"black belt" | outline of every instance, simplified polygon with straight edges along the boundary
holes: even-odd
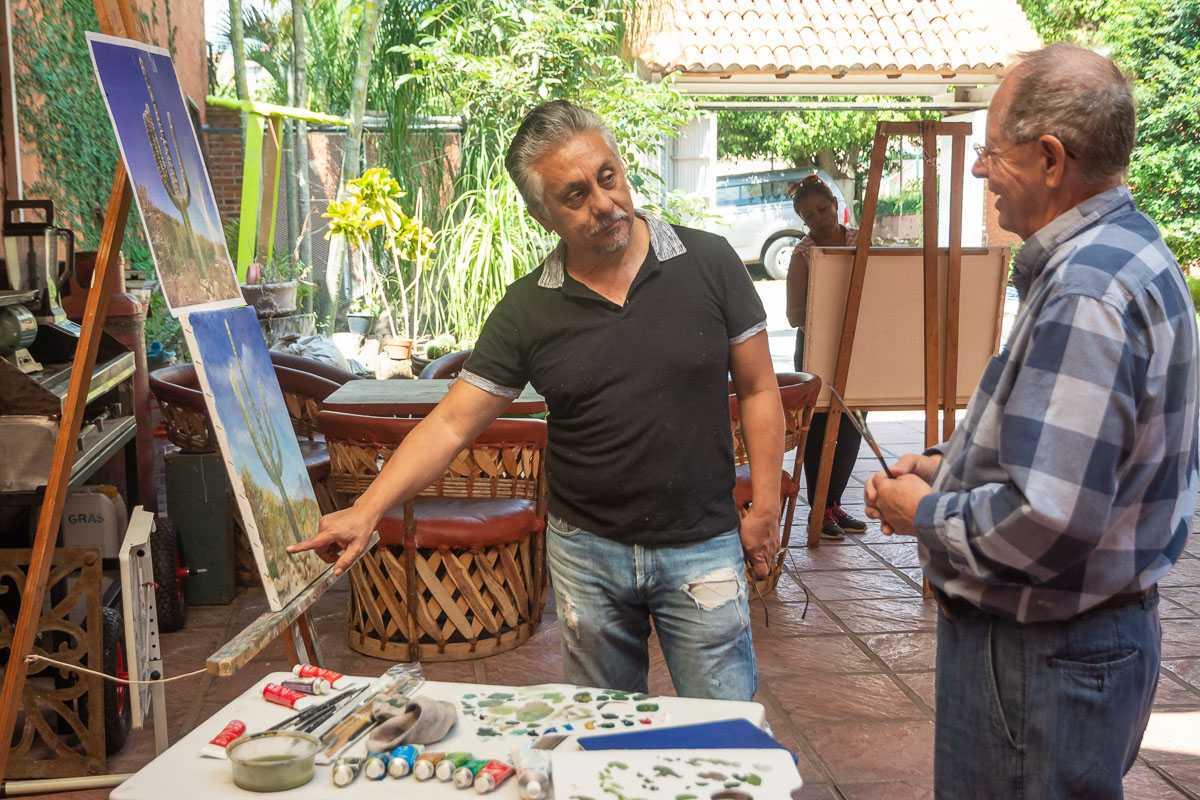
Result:
[[[949,596],[937,587],[933,587],[933,593],[939,605],[948,618],[976,616],[1010,620],[1008,617],[983,610],[966,600]],[[1157,585],[1139,592],[1117,594],[1077,615],[1077,617],[1096,612],[1121,608],[1136,605],[1150,607],[1158,597]]]

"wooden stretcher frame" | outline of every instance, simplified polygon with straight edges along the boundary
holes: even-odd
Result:
[[[944,122],[936,120],[877,123],[870,159],[867,186],[833,375],[823,376],[841,394],[845,394],[862,301],[866,272],[888,142],[894,135],[922,138],[923,181],[923,277],[922,286],[924,342],[923,373],[926,447],[950,437],[954,428],[955,397],[941,398],[940,386],[957,386],[959,304],[961,284],[963,179],[965,164],[965,145],[972,126],[967,122]],[[951,171],[948,264],[944,301],[946,306],[945,337],[939,316],[937,146],[937,136],[951,136]],[[830,475],[842,409],[835,403],[830,406],[808,529],[808,547],[818,547],[830,480]],[[942,412],[941,436],[938,424],[939,408]]]

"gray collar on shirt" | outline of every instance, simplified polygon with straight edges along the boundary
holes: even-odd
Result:
[[[634,213],[648,224],[650,236],[650,245],[660,263],[686,253],[686,248],[670,223],[638,208]],[[560,240],[558,244],[542,263],[543,272],[537,284],[543,288],[562,288],[565,277],[565,243]]]
[[[1024,242],[1014,261],[1013,281],[1019,296],[1023,298],[1057,249],[1083,230],[1124,205],[1133,202],[1131,194],[1125,186],[1118,186],[1091,197],[1057,217]]]

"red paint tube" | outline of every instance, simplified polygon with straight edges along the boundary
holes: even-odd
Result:
[[[301,664],[293,667],[292,673],[300,678],[319,678],[328,682],[332,689],[341,690],[348,688],[357,682],[342,674],[331,670],[308,664]]]
[[[246,729],[245,723],[239,720],[232,720],[206,745],[201,750],[202,755],[208,757],[222,759],[226,758],[226,749],[228,745],[245,733]]]
[[[495,760],[490,760],[477,774],[474,787],[477,794],[485,794],[494,791],[506,780],[514,774],[514,768],[509,764]]]
[[[263,689],[263,698],[268,701],[297,711],[301,711],[324,701],[316,696],[302,694],[275,683],[268,683]]]

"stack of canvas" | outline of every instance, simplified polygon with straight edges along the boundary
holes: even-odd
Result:
[[[195,132],[169,54],[162,49],[97,34],[87,34],[94,65],[104,95],[166,301],[172,313],[180,319],[271,610],[280,610],[328,567],[312,554],[290,555],[285,547],[316,534],[320,513],[256,316],[245,304],[228,253],[216,205]]]

